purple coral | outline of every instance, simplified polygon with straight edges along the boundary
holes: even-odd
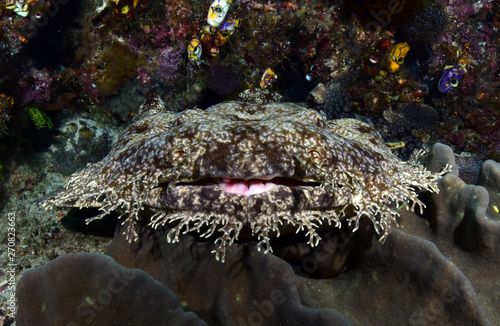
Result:
[[[27,77],[31,79],[26,82],[26,89],[24,95],[24,102],[39,102],[48,101],[50,97],[51,91],[52,74],[45,70],[37,70],[36,68],[32,68]]]
[[[162,49],[158,57],[158,72],[161,78],[165,82],[171,82],[175,80],[179,75],[179,68],[181,64],[181,61],[186,50],[184,46],[180,41],[176,47],[168,46]]]

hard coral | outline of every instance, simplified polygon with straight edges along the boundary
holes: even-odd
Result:
[[[186,50],[183,43],[179,43],[174,47],[169,46],[161,49],[158,59],[158,72],[161,78],[164,83],[170,83],[174,81],[179,77],[182,59]]]
[[[37,325],[41,326],[64,325],[68,326],[88,324],[97,325],[125,324],[142,325],[208,325],[191,312],[184,312],[178,297],[163,285],[141,270],[125,268],[108,256],[89,253],[79,253],[61,256],[45,266],[27,272],[18,284],[17,289],[19,300],[19,311],[16,319],[17,325]]]

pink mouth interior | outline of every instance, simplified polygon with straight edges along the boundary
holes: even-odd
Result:
[[[225,177],[221,178],[203,178],[193,182],[182,182],[177,185],[184,185],[196,187],[203,186],[217,185],[225,192],[242,195],[249,196],[266,192],[279,185],[289,187],[313,187],[320,186],[320,183],[316,182],[306,182],[290,178],[276,177],[266,177],[259,179],[247,179]]]
[[[227,192],[237,194],[248,196],[265,192],[273,188],[277,184],[269,180],[253,179],[249,180],[241,179],[223,178],[219,184],[222,189]]]

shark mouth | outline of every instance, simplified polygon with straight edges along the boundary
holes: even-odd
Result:
[[[248,196],[263,193],[270,190],[278,184],[270,180],[252,179],[248,180],[242,179],[222,178],[218,183],[221,188],[225,191],[231,193],[243,195]]]
[[[264,193],[269,191],[275,187],[280,185],[290,187],[310,187],[319,186],[320,182],[306,182],[295,179],[282,177],[251,179],[247,179],[225,177],[221,178],[204,178],[191,183],[183,182],[177,185],[194,186],[202,186],[217,185],[225,192],[233,194],[248,196]]]

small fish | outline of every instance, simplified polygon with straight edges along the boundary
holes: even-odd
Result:
[[[451,66],[445,66],[443,73],[438,83],[438,85],[440,92],[445,93],[450,92],[454,88],[458,86],[460,79],[464,76],[467,71],[463,65],[457,65]]]
[[[405,43],[400,43],[394,46],[389,52],[389,63],[388,70],[390,73],[394,73],[399,70],[400,65],[404,63],[404,59],[410,49],[410,47],[407,42],[403,42]]]
[[[232,2],[232,0],[215,0],[210,6],[208,13],[207,20],[208,24],[213,27],[216,28],[223,22],[226,15],[229,10],[229,7]]]
[[[202,47],[200,41],[200,40],[195,38],[190,41],[188,45],[188,57],[189,61],[195,62],[199,62],[201,58],[202,52]]]
[[[220,25],[215,37],[214,41],[215,45],[219,47],[224,45],[227,41],[229,38],[240,25],[240,19],[233,16],[232,16],[227,19]]]
[[[263,88],[267,88],[271,86],[271,85],[277,78],[276,74],[273,72],[271,68],[267,68],[262,77],[260,83],[260,87]]]

